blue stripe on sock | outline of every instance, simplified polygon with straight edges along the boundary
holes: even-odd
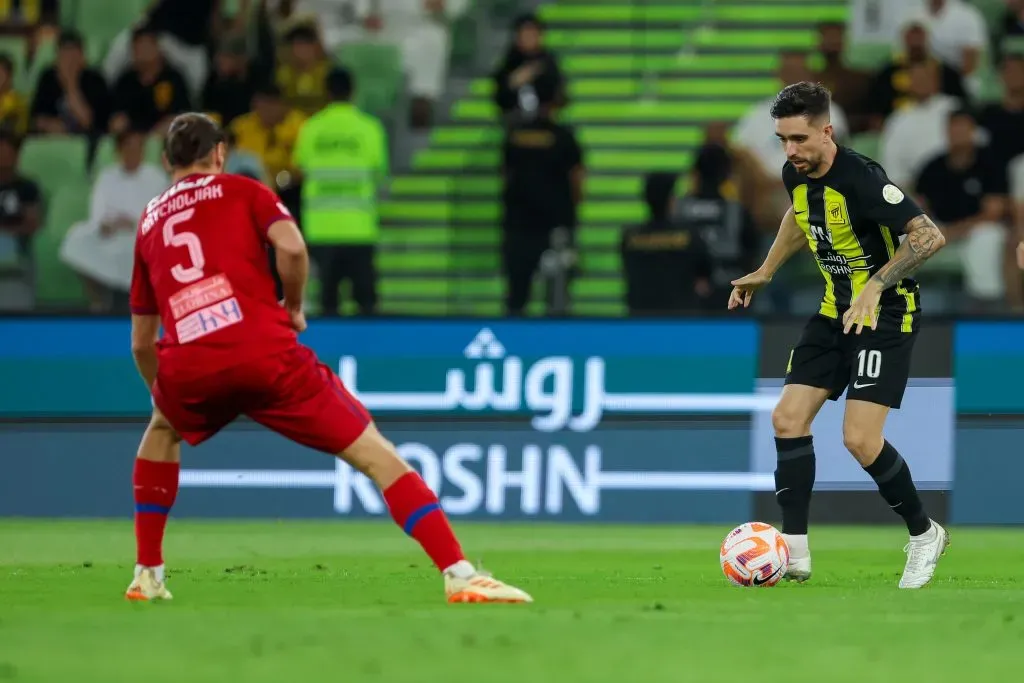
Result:
[[[440,503],[434,502],[423,506],[412,513],[408,518],[403,527],[403,531],[410,536],[415,527],[424,517],[433,512],[440,509]]]
[[[137,504],[135,506],[135,511],[138,513],[154,513],[168,515],[171,508],[154,504]]]

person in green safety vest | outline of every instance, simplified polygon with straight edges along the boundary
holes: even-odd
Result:
[[[335,317],[339,312],[339,286],[346,278],[351,284],[353,297],[362,315],[374,315],[377,304],[375,250],[379,234],[377,199],[378,190],[388,175],[388,141],[383,127],[378,119],[359,110],[352,102],[355,84],[352,74],[344,68],[335,68],[327,76],[327,87],[332,103],[307,121],[300,132],[293,154],[294,165],[301,174],[302,228],[319,271],[322,315]]]

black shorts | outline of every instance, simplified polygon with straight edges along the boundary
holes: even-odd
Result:
[[[909,379],[912,350],[918,331],[906,333],[880,325],[875,331],[865,327],[858,336],[852,328],[849,334],[844,334],[842,321],[815,314],[808,322],[799,341],[791,353],[785,384],[806,385],[830,390],[829,400],[836,400],[849,388],[847,399],[866,401],[895,409],[899,408]]]

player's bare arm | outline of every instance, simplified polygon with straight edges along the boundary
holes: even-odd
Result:
[[[851,304],[844,316],[844,330],[847,334],[856,325],[856,333],[860,334],[866,322],[872,329],[876,329],[879,300],[883,291],[894,286],[917,271],[921,265],[945,245],[945,238],[937,226],[926,215],[922,214],[908,221],[904,229],[905,238],[890,260],[870,279],[861,293]]]
[[[138,370],[147,387],[151,390],[156,379],[157,373],[157,354],[156,343],[159,335],[160,319],[159,315],[141,315],[133,314],[131,318],[132,323],[131,346],[133,357]]]
[[[762,265],[754,272],[731,282],[734,288],[729,298],[728,309],[732,310],[740,306],[748,307],[754,292],[770,282],[775,273],[781,268],[784,263],[807,244],[806,238],[796,221],[792,207],[789,208],[783,218],[777,235]]]
[[[308,277],[309,267],[308,251],[301,232],[293,220],[281,220],[272,224],[268,230],[268,238],[275,249],[277,270],[282,281],[284,296],[284,305],[291,315],[293,326],[300,332],[307,328],[303,311],[304,291]]]

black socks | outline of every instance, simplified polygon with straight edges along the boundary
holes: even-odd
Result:
[[[881,452],[873,464],[863,468],[874,479],[882,496],[893,510],[903,518],[911,536],[917,536],[927,532],[931,525],[911,475],[909,467],[893,446],[885,441]]]
[[[809,508],[815,476],[815,458],[811,436],[793,438],[775,438],[778,458],[775,480],[776,497],[782,512],[782,532],[786,534],[803,535],[808,534]]]

